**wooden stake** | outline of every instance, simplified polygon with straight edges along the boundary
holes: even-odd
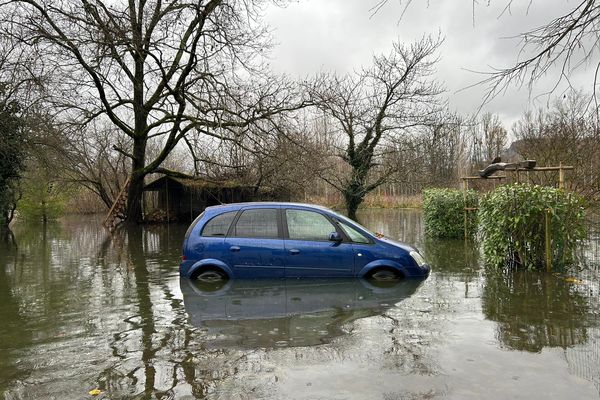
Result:
[[[552,268],[552,259],[551,236],[551,213],[550,209],[545,209],[545,248],[546,264],[546,268],[547,272],[551,272]]]
[[[562,161],[559,165],[559,187],[560,189],[564,189],[564,171],[562,163]]]
[[[468,222],[468,212],[466,208],[467,206],[467,200],[468,180],[464,179],[466,180],[463,180],[463,198],[464,208],[463,212],[464,216],[464,236],[465,240],[468,239],[468,230],[467,226]]]

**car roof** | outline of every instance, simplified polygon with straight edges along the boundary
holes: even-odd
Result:
[[[296,207],[303,208],[314,209],[331,212],[332,210],[326,207],[318,205],[313,204],[290,202],[245,202],[241,203],[234,203],[224,204],[207,207],[206,209],[214,212],[230,210],[238,210],[242,208],[253,207],[278,207],[276,208],[285,207]]]
[[[217,215],[227,212],[237,211],[244,208],[250,208],[254,207],[265,208],[271,207],[276,208],[283,208],[287,207],[314,210],[319,210],[324,212],[331,216],[342,218],[345,222],[356,227],[357,224],[346,217],[337,213],[329,208],[319,205],[295,202],[274,202],[252,202],[232,203],[210,206],[205,209],[206,212],[205,217],[210,219]],[[366,232],[371,238],[374,235],[358,223],[358,226],[362,232]]]

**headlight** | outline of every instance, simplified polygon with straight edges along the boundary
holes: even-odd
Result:
[[[426,264],[426,262],[422,255],[416,251],[411,251],[410,254],[411,258],[412,257],[419,267],[421,267]]]

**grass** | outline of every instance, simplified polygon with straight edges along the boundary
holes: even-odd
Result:
[[[378,195],[374,194],[372,195],[368,195],[361,206],[363,208],[422,208],[423,202],[421,195],[390,196],[388,195]]]
[[[393,209],[407,208],[420,209],[423,203],[421,195],[401,196],[394,196],[370,194],[365,199],[359,208],[370,208]],[[334,209],[344,210],[345,206],[344,202],[341,196],[308,196],[303,202],[322,205]]]

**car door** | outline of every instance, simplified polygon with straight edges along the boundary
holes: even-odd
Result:
[[[376,260],[380,257],[376,252],[377,246],[374,245],[371,239],[359,230],[348,223],[340,219],[335,219],[338,225],[352,244],[354,256],[355,274],[358,274],[363,268],[365,266],[372,261]]]
[[[236,278],[279,278],[284,276],[284,250],[279,209],[272,207],[266,208],[247,208],[242,210],[234,222],[225,240],[226,257],[234,272]]]
[[[303,209],[285,208],[283,212],[285,258],[285,277],[330,277],[353,276],[354,256],[351,244],[346,242],[335,242],[329,240],[330,234],[337,231],[335,225],[323,214],[316,211]]]

